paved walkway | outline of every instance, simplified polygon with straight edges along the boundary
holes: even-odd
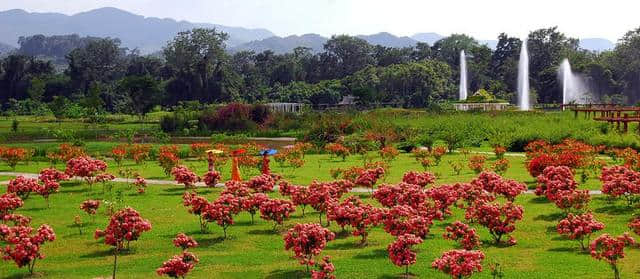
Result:
[[[145,179],[149,185],[182,185],[184,184],[179,184],[174,181],[170,180]],[[38,174],[31,173],[9,172],[0,172],[0,176],[23,176],[29,178],[37,178]],[[369,193],[370,189],[366,188],[356,187],[351,190],[351,192],[358,193]],[[133,179],[115,178],[114,182],[128,183],[133,182]],[[603,193],[599,190],[591,190],[588,192],[592,195],[599,195]],[[206,187],[206,185],[202,182],[198,182],[195,187]],[[524,194],[534,194],[534,190],[527,190]],[[215,187],[224,187],[224,183],[218,183]],[[2,181],[0,184],[4,185],[8,184],[8,181]],[[77,180],[81,180],[83,179],[77,178],[73,178]],[[274,189],[277,190],[277,185]]]

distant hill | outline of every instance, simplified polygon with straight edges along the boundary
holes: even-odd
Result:
[[[328,40],[326,38],[316,34],[306,34],[301,36],[296,36],[296,35],[285,37],[284,38],[275,36],[260,40],[250,42],[231,48],[231,52],[246,51],[252,51],[259,53],[267,50],[271,50],[276,53],[281,54],[291,52],[297,47],[301,46],[311,48],[313,53],[322,52],[324,43]]]
[[[418,41],[413,39],[409,37],[398,37],[389,33],[384,32],[370,35],[358,35],[357,37],[365,40],[373,45],[379,45],[389,47],[394,47],[398,48],[415,46]]]
[[[615,44],[612,42],[606,39],[598,38],[586,38],[580,40],[580,46],[581,48],[590,50],[595,51],[611,50],[611,49],[615,48]]]
[[[0,57],[4,56],[15,49],[14,47],[8,44],[7,44],[0,42]]]
[[[123,46],[130,48],[139,48],[144,54],[160,50],[170,40],[179,32],[199,27],[216,28],[229,34],[231,39],[227,42],[229,47],[274,36],[272,32],[265,29],[250,29],[238,27],[233,27],[204,23],[195,23],[150,17],[145,17],[114,8],[101,8],[69,16],[56,13],[31,13],[17,9],[0,12],[0,41],[17,46],[18,37],[40,34],[49,36],[56,35],[77,34],[81,36],[112,37],[121,39]]]

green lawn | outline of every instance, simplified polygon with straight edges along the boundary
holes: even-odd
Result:
[[[272,224],[260,219],[254,225],[250,225],[250,216],[243,212],[235,218],[236,224],[229,228],[230,239],[222,240],[222,229],[210,223],[210,234],[200,234],[197,216],[190,215],[181,203],[182,187],[150,185],[146,194],[140,196],[123,184],[117,184],[112,193],[119,189],[124,193],[122,206],[131,206],[152,222],[153,229],[132,245],[132,251],[119,259],[118,275],[123,278],[155,278],[155,269],[179,251],[170,242],[179,231],[194,236],[201,246],[192,250],[201,260],[190,278],[297,278],[303,268],[285,251],[281,233],[271,232]],[[487,270],[489,263],[498,262],[504,267],[505,278],[610,278],[612,273],[607,264],[593,260],[590,256],[579,252],[577,242],[564,239],[555,232],[555,226],[561,215],[554,205],[532,195],[521,195],[516,202],[525,207],[524,220],[518,223],[514,236],[519,243],[512,247],[498,247],[491,245],[489,233],[483,227],[476,226],[486,244],[481,248],[486,254],[485,271],[476,278],[492,278]],[[108,218],[101,208],[94,224],[78,207],[85,199],[113,199],[113,194],[102,194],[100,185],[94,185],[93,191],[88,191],[87,185],[76,182],[63,183],[60,193],[51,196],[51,208],[47,208],[43,198],[33,195],[17,213],[32,216],[34,226],[47,222],[53,227],[58,237],[55,242],[45,244],[43,251],[48,257],[37,262],[36,271],[48,278],[92,278],[109,276],[113,259],[109,247],[93,239],[93,230],[106,227]],[[386,247],[393,239],[380,228],[372,230],[369,246],[363,248],[356,245],[358,238],[342,235],[330,243],[322,254],[333,257],[337,278],[394,278],[404,270],[394,266],[387,257]],[[462,220],[464,212],[454,208],[454,215],[443,221],[436,221],[431,231],[431,236],[418,246],[418,263],[409,269],[421,278],[448,278],[444,275],[431,269],[430,263],[443,252],[458,247],[455,243],[445,240],[441,236],[446,225],[456,220]],[[295,183],[306,184],[314,179],[330,180],[328,169],[362,164],[358,156],[349,157],[346,162],[331,159],[325,155],[307,155],[305,167],[297,170],[272,164],[273,169]],[[635,211],[624,206],[622,201],[612,204],[600,195],[592,200],[591,207],[597,219],[607,224],[604,232],[619,234],[627,230],[626,225]],[[439,175],[439,183],[467,181],[476,176],[467,168],[456,177],[447,162],[453,160],[465,160],[462,154],[445,155],[442,163],[431,170]],[[402,154],[393,164],[387,182],[398,182],[405,171],[422,169],[409,154]],[[640,273],[640,249],[627,249],[627,256],[622,262],[622,278],[635,278]],[[508,157],[513,165],[505,176],[533,185],[533,180],[525,171],[522,157]],[[167,178],[154,161],[139,167],[127,162],[126,166],[137,168],[146,178]],[[19,269],[11,262],[3,262],[0,266],[0,274],[6,278],[20,278],[28,273],[26,269]],[[317,213],[312,212],[303,218],[299,209],[285,224],[286,229],[299,222],[317,222]],[[41,162],[18,166],[16,171],[36,172],[48,164]],[[82,216],[86,223],[82,234],[72,225],[75,214]],[[199,193],[213,199],[219,194],[220,189],[198,189]],[[186,161],[187,165],[203,173],[205,169],[205,162]],[[599,182],[594,177],[580,188],[600,189]],[[341,229],[333,224],[331,230],[338,233]],[[229,175],[226,165],[222,171],[227,179]],[[1,165],[0,171],[8,171],[7,166]],[[369,203],[368,194],[361,194]],[[118,171],[113,166],[110,171]]]

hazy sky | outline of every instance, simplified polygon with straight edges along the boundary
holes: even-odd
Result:
[[[453,33],[467,33],[479,39],[493,39],[502,31],[522,38],[529,30],[557,25],[566,34],[576,37],[601,37],[615,41],[627,31],[640,27],[640,18],[637,14],[640,9],[640,1],[626,0],[584,0],[580,1],[558,0],[537,0],[529,1],[507,0],[421,0],[210,0],[0,0],[0,10],[19,8],[34,12],[56,12],[71,14],[96,8],[109,6],[124,9],[143,16],[165,17],[196,22],[205,22],[234,26],[266,28],[280,36],[295,34],[318,33],[326,36],[333,34],[369,34],[384,31],[400,35],[411,35],[418,32],[435,32],[445,35]]]

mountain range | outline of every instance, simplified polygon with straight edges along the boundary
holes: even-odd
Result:
[[[77,34],[81,36],[87,36],[119,38],[124,46],[131,49],[136,48],[143,53],[150,53],[158,51],[179,32],[197,28],[216,28],[229,34],[227,46],[232,52],[247,50],[258,52],[266,50],[271,50],[277,53],[284,53],[292,51],[296,47],[301,46],[310,48],[315,52],[321,52],[327,38],[317,34],[294,35],[285,37],[280,37],[265,29],[252,29],[240,27],[235,27],[206,23],[194,23],[186,21],[178,21],[166,18],[145,17],[115,8],[102,8],[71,15],[67,15],[56,13],[32,13],[17,9],[0,12],[0,53],[9,51],[11,46],[17,47],[18,37],[40,34],[49,36],[54,35]],[[418,42],[425,42],[431,45],[446,36],[435,33],[419,33],[409,37],[382,32],[377,34],[356,36],[372,44],[390,47],[408,47],[413,46]],[[579,40],[581,47],[590,50],[600,51],[613,48],[614,44],[609,40],[598,38],[587,38]],[[479,40],[480,43],[495,49],[497,40]]]

